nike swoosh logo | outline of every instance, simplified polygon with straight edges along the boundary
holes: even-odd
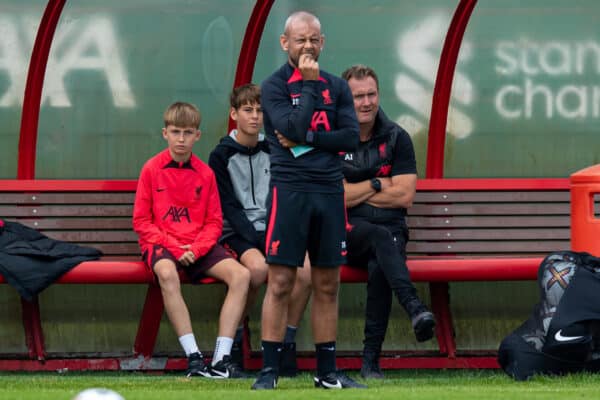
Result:
[[[167,190],[164,188],[157,188],[156,190],[157,192],[161,192]]]
[[[342,385],[340,381],[338,380],[337,379],[335,385],[324,380],[322,380],[321,383],[325,388],[338,389],[342,389]],[[317,377],[316,379],[315,377],[315,381],[318,381]]]
[[[564,342],[571,341],[583,338],[585,336],[563,336],[561,333],[562,329],[556,332],[554,337],[556,341],[560,342]]]
[[[220,377],[225,379],[229,378],[229,370],[227,370],[224,372],[223,372],[216,370],[213,369],[213,373],[214,373]],[[214,376],[213,377],[214,379]]]

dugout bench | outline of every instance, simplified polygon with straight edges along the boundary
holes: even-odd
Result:
[[[569,179],[422,179],[418,181],[416,199],[407,219],[410,230],[408,249],[410,275],[414,282],[429,282],[432,308],[437,318],[436,336],[439,347],[438,351],[419,354],[382,356],[381,368],[498,368],[495,355],[465,354],[457,353],[449,295],[449,282],[535,280],[539,263],[547,253],[570,248],[570,212]],[[58,357],[46,352],[38,299],[31,302],[22,300],[22,315],[28,353],[16,358],[0,359],[0,370],[177,370],[186,368],[186,358],[163,358],[159,363],[152,357],[164,308],[160,291],[152,274],[140,260],[137,238],[131,226],[136,180],[0,180],[0,218],[16,221],[37,229],[50,237],[101,249],[105,255],[101,260],[81,263],[58,280],[56,284],[142,284],[148,286],[132,353],[129,357],[93,356],[77,358]],[[340,280],[344,283],[366,282],[366,270],[342,266]],[[259,353],[251,352],[247,334],[244,346],[245,367],[258,370],[262,364]],[[339,368],[360,369],[360,356],[339,354],[338,363]],[[314,354],[299,356],[299,369],[315,368]],[[201,283],[210,284],[217,281],[205,278]]]

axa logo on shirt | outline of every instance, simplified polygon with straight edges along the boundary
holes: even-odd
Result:
[[[192,222],[191,221],[188,208],[186,207],[182,207],[170,206],[166,214],[162,217],[163,221],[170,217],[172,222],[182,222],[182,218],[186,218],[188,223]]]

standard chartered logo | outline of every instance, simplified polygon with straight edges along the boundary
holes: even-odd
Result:
[[[440,50],[447,30],[449,19],[444,15],[432,15],[413,28],[403,34],[400,38],[398,46],[398,55],[402,64],[407,67],[408,71],[398,74],[395,80],[395,91],[397,98],[411,109],[412,113],[402,114],[397,118],[397,122],[413,135],[424,131],[425,125],[431,113],[433,87],[438,67]],[[452,103],[449,110],[447,127],[448,133],[457,138],[466,138],[473,132],[474,126],[473,120],[465,113],[474,100],[475,92],[472,83],[465,74],[460,71],[460,65],[471,60],[471,44],[466,40],[462,45],[457,68],[455,74],[452,91]]]
[[[521,39],[514,41],[499,41],[495,53],[497,61],[495,70],[501,80],[507,80],[511,82],[501,86],[495,95],[495,108],[502,117],[509,119],[556,118],[573,119],[598,118],[600,114],[600,86],[589,83],[597,80],[600,73],[600,43],[591,40],[573,41],[535,41],[527,39]]]
[[[600,118],[600,84],[595,84],[600,74],[600,42],[587,38],[580,40],[535,40],[526,38],[522,34],[512,41],[501,38],[490,46],[478,46],[479,54],[474,54],[468,39],[463,42],[454,78],[447,127],[448,133],[456,138],[466,138],[474,132],[476,122],[488,115],[487,121],[480,120],[481,125],[490,123],[489,118],[495,115],[501,120],[583,120]],[[444,15],[431,15],[402,34],[398,42],[398,58],[405,69],[395,77],[395,95],[410,111],[399,116],[396,121],[413,135],[427,131],[426,125],[431,113],[432,93],[438,66],[441,47],[447,30],[449,18]],[[478,89],[465,72],[467,68],[476,73]],[[486,92],[485,102],[474,103],[477,92]],[[478,58],[489,62],[475,63]],[[487,56],[483,53],[488,49],[492,53]]]

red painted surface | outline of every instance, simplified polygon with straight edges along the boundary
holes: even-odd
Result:
[[[36,147],[41,98],[44,79],[50,49],[58,21],[66,0],[49,0],[38,29],[32,52],[26,84],[21,121],[17,175],[18,179],[33,179],[35,175]]]
[[[464,33],[472,12],[478,0],[461,0],[456,9],[448,30],[441,54],[437,75],[434,87],[428,139],[426,174],[426,178],[443,178],[445,141],[447,120],[450,95],[458,56]]]
[[[463,179],[420,179],[417,183],[417,191],[471,191],[484,190],[488,191],[509,190],[566,190],[570,188],[569,178],[465,178]],[[136,191],[137,180],[27,180],[0,180],[0,191],[50,192],[73,191],[95,191],[99,192],[110,191]]]
[[[127,357],[119,358],[111,357],[109,358],[71,358],[49,359],[42,362],[35,360],[0,360],[0,371],[80,371],[84,370],[95,371],[116,371],[124,369],[122,365],[123,361],[128,361]],[[463,369],[467,368],[486,369],[495,369],[499,368],[496,357],[490,356],[465,356],[453,359],[445,357],[433,356],[416,357],[412,356],[394,356],[383,356],[380,360],[380,364],[383,369]],[[167,358],[162,369],[152,369],[148,360],[139,368],[148,372],[155,371],[184,371],[187,366],[187,359],[174,357]],[[342,356],[337,358],[337,367],[341,369],[361,369],[361,358],[354,356]],[[314,371],[316,367],[315,357],[298,357],[299,370]],[[249,359],[246,368],[250,370],[258,370],[262,368],[262,359],[258,356]]]
[[[153,353],[159,331],[160,324],[164,310],[164,305],[160,288],[157,284],[151,284],[148,288],[144,305],[140,319],[134,345],[134,354],[146,357],[151,357]]]
[[[137,180],[32,180],[4,180],[0,179],[0,190],[4,192],[10,191],[23,192],[51,192],[74,191],[80,191],[103,192],[136,191]]]

